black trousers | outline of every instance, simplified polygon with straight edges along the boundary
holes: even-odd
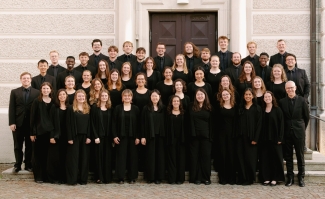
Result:
[[[79,180],[79,183],[84,183],[86,184],[88,180],[89,164],[89,147],[90,146],[85,143],[87,138],[85,134],[77,134],[73,140],[73,144],[68,144],[67,149],[66,170],[67,184],[75,185]]]
[[[260,178],[262,182],[267,181],[283,181],[285,180],[284,176],[283,159],[282,144],[280,144],[280,145],[270,141],[261,141],[259,149],[261,149],[260,153],[260,157],[259,159],[260,165],[259,178]]]
[[[257,149],[258,149],[257,145],[253,145],[252,146],[251,141],[247,136],[243,136],[239,138],[238,139],[237,148],[238,160],[239,164],[238,173],[238,182],[239,184],[243,183],[247,183],[251,184],[255,181],[256,177],[256,172],[258,153]]]
[[[292,130],[288,135],[283,138],[285,139],[285,143],[283,144],[284,158],[286,162],[287,172],[287,176],[288,178],[292,178],[294,177],[293,166],[293,145],[295,150],[296,154],[298,170],[298,177],[300,177],[304,178],[305,174],[305,163],[304,154],[305,138],[300,139],[296,138]]]
[[[120,139],[120,144],[116,144],[115,146],[116,150],[116,167],[115,171],[116,177],[119,180],[124,180],[125,176],[125,172],[127,168],[128,171],[127,176],[128,180],[134,180],[138,178],[138,149],[136,144],[135,146],[135,138],[129,137],[119,137]]]
[[[17,125],[15,132],[12,132],[14,144],[14,151],[15,157],[16,163],[15,161],[14,167],[21,168],[21,164],[23,163],[24,153],[25,155],[25,160],[24,158],[25,168],[27,167],[31,168],[32,166],[32,144],[30,138],[30,129],[29,118],[25,119],[22,125],[23,126],[18,127]],[[23,153],[23,145],[25,142],[25,149]]]
[[[160,180],[164,180],[166,172],[165,167],[165,138],[158,135],[155,135],[155,137],[146,140],[146,161],[145,176],[148,181]]]
[[[112,181],[112,152],[111,154],[112,148],[112,141],[111,137],[100,137],[100,142],[99,144],[95,144],[95,155],[94,153],[95,159],[95,180],[99,180],[105,183],[108,183]]]
[[[50,142],[49,133],[44,133],[46,134],[38,135],[37,134],[36,138],[35,142],[31,143],[33,144],[33,153],[32,157],[33,167],[34,180],[37,181],[44,181],[44,182],[48,181],[47,174],[47,163],[48,153],[48,149]]]
[[[66,161],[67,147],[68,143],[66,138],[59,138],[61,139],[56,139],[56,143],[54,144],[49,144],[48,156],[47,163],[47,170],[49,182],[53,183],[56,182],[60,182],[65,183],[66,181]]]
[[[209,139],[201,137],[192,137],[190,141],[190,168],[189,172],[190,178],[190,182],[201,181],[210,181],[211,171],[211,142]]]
[[[184,183],[185,179],[185,164],[186,160],[185,155],[185,143],[182,143],[179,138],[173,138],[175,139],[175,143],[167,146],[167,156],[166,160],[167,160],[168,180],[169,183],[180,182]]]
[[[235,139],[232,138],[231,135],[224,135],[224,134],[219,136],[218,146],[216,151],[214,152],[219,153],[218,157],[219,158],[214,161],[218,166],[219,170],[218,171],[219,183],[228,183],[232,184],[236,183],[236,166],[235,162],[236,158],[236,152]]]

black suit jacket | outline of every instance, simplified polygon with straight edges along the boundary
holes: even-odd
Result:
[[[40,88],[42,83],[41,79],[42,77],[40,74],[32,78],[31,86],[36,89],[39,90],[40,90]],[[47,74],[43,77],[45,77],[45,81],[43,82],[47,82],[51,84],[54,90],[56,90],[56,79],[52,76]]]
[[[11,91],[9,105],[9,125],[16,124],[17,127],[21,126],[23,123],[25,119],[29,122],[30,116],[30,112],[32,104],[35,98],[39,97],[39,90],[32,88],[33,87],[30,88],[29,97],[26,104],[24,98],[23,87],[19,87],[19,88],[14,89]],[[30,129],[26,129],[27,132]]]
[[[223,60],[223,56],[221,51],[219,51],[215,54],[219,57],[220,61],[220,69],[224,71],[229,67],[233,65],[233,64],[231,60],[233,54],[234,53],[230,51],[226,51],[226,56],[225,58],[227,63],[226,64],[224,70],[222,67]]]
[[[306,72],[304,69],[296,68],[296,67],[292,70],[296,70],[295,71],[294,79],[291,81],[294,81],[296,85],[297,89],[296,90],[296,94],[305,98],[305,99],[308,104],[308,99],[310,92],[310,84],[307,74],[306,76]],[[289,75],[288,71],[290,70],[286,69],[286,74],[289,80]]]
[[[270,59],[269,66],[272,67],[273,67],[274,64],[281,64],[282,66],[281,59],[281,54],[279,53],[272,55]],[[284,55],[284,61],[283,65],[284,69],[287,69],[287,66],[285,62],[285,57],[287,53],[286,51],[283,55]]]
[[[62,89],[60,88],[65,88],[65,78],[70,75],[69,70],[66,69],[66,70],[62,72],[59,74],[58,75],[56,80],[57,86],[57,90]],[[83,82],[82,77],[82,73],[81,73],[78,71],[73,69],[71,72],[71,75],[74,76],[75,80],[75,85],[79,84],[77,83],[81,83]]]
[[[145,69],[143,67],[144,61],[142,62],[134,61],[136,62],[131,62],[132,72],[132,77],[134,77],[137,73],[141,72],[145,72]],[[140,64],[139,67],[140,67],[138,70],[138,64]]]
[[[73,69],[78,71],[82,74],[84,70],[89,70],[91,72],[92,78],[93,79],[94,79],[97,73],[97,68],[96,68],[93,66],[88,64],[86,67],[84,67],[81,65],[80,65]]]
[[[186,62],[186,67],[187,65],[188,70],[192,70],[192,72],[195,66],[196,65],[200,63],[201,63],[202,59],[194,56],[192,56],[193,60],[193,67],[190,67],[190,61],[191,57],[190,59],[186,54],[185,58]]]
[[[122,64],[127,61],[132,62],[136,61],[137,59],[138,58],[134,55],[132,54],[128,55],[131,57],[129,58],[131,59],[127,60],[126,54],[124,54],[117,57],[118,62],[119,60]]]
[[[97,72],[98,67],[98,63],[96,66],[95,61],[95,55],[93,54],[89,56],[88,66],[89,65],[94,66]],[[99,56],[100,57],[99,62],[100,60],[104,60],[108,61],[109,57],[100,53]]]
[[[47,70],[47,74],[53,76],[54,76],[54,72],[53,65],[50,65],[49,69]],[[57,75],[62,72],[66,70],[66,68],[61,66],[62,65],[57,65],[58,68]]]
[[[236,70],[234,65],[231,65],[231,66],[227,68],[225,72],[231,79],[233,86],[235,86],[235,84],[241,73],[243,67],[242,66],[242,65],[237,66],[239,67],[238,71],[239,69],[238,74],[238,78],[236,78]]]
[[[244,65],[245,62],[248,61],[252,62],[255,69],[260,66],[259,60],[259,56],[255,54],[253,58],[249,57],[251,56],[249,55],[241,60],[241,65]]]
[[[296,96],[295,104],[294,105],[292,114],[290,114],[289,107],[289,98],[288,96],[280,100],[279,105],[281,108],[283,113],[284,119],[284,136],[287,137],[289,136],[290,130],[293,130],[295,137],[299,139],[305,139],[305,129],[307,128],[309,121],[309,110],[307,104],[304,99],[304,98],[300,96]]]
[[[159,73],[163,73],[163,69],[167,66],[172,67],[173,65],[173,61],[169,56],[165,55],[164,58],[163,68],[160,67],[160,59],[159,59],[160,57],[158,56],[154,57],[154,61],[156,66],[155,70],[157,70],[161,72]]]
[[[108,60],[109,68],[111,71],[114,67],[116,69],[121,73],[122,64],[125,62],[122,62],[117,59],[113,62],[110,60]],[[113,65],[111,64],[114,63]]]
[[[266,72],[265,70],[265,79],[263,79],[265,85],[266,83],[267,85],[267,82],[271,81],[271,73],[272,69],[271,67],[267,65],[265,68]],[[259,64],[259,66],[255,68],[255,71],[256,75],[261,77],[262,79],[262,69],[263,69]]]

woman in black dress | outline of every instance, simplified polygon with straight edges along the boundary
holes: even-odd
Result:
[[[130,89],[131,90],[136,88],[136,85],[134,80],[132,76],[133,72],[132,74],[132,67],[130,62],[124,62],[121,69],[121,76],[122,84],[125,85],[126,89]]]
[[[206,82],[210,84],[212,88],[212,94],[214,94],[218,92],[219,90],[219,86],[221,79],[221,77],[225,75],[225,73],[224,72],[220,70],[219,66],[220,62],[219,57],[216,55],[212,55],[210,59],[210,69],[205,75]]]
[[[140,112],[137,106],[131,104],[132,100],[132,90],[127,89],[122,92],[122,98],[123,104],[117,106],[114,111],[113,122],[113,127],[112,131],[115,145],[116,149],[116,165],[115,174],[119,184],[123,184],[126,170],[128,171],[127,176],[130,184],[134,184],[138,176],[138,150],[136,146],[140,143],[140,137],[139,132],[140,124]]]
[[[203,68],[199,66],[194,69],[195,82],[190,82],[187,87],[188,94],[192,103],[193,99],[194,101],[195,94],[197,89],[200,88],[204,89],[208,95],[210,101],[211,101],[212,93],[212,89],[210,84],[205,82],[204,81],[204,68]]]
[[[149,90],[153,90],[158,82],[161,80],[161,74],[158,70],[154,70],[156,67],[154,60],[152,57],[147,57],[144,61],[143,67],[145,71],[147,79],[147,87]]]
[[[227,184],[232,184],[232,185],[236,183],[236,164],[235,166],[236,155],[235,151],[236,147],[236,142],[235,138],[238,121],[237,109],[235,105],[235,97],[233,92],[226,88],[217,96],[220,96],[219,102],[220,102],[216,109],[217,115],[217,120],[216,120],[218,128],[218,133],[214,136],[218,136],[218,142],[217,146],[218,150],[218,154],[217,159],[215,159],[218,169],[219,183],[223,185]]]
[[[264,107],[264,96],[263,96],[266,91],[266,88],[264,82],[262,78],[258,76],[256,76],[253,80],[252,90],[254,91],[257,101],[257,103],[261,108]]]
[[[167,158],[168,182],[171,184],[183,184],[185,177],[185,136],[184,113],[184,109],[183,109],[180,97],[174,95],[171,96],[169,104],[167,108],[166,125],[167,150]]]
[[[211,174],[211,149],[212,135],[214,130],[213,125],[212,108],[209,101],[208,96],[205,90],[201,88],[198,88],[195,93],[194,101],[189,108],[190,122],[189,121],[190,129],[190,163],[191,161],[189,174],[190,176],[190,183],[201,184],[201,182],[207,185],[211,184],[210,178]]]
[[[256,170],[258,154],[257,147],[257,143],[259,139],[260,134],[262,125],[262,111],[261,107],[257,104],[254,93],[251,88],[247,88],[244,92],[243,97],[243,101],[240,108],[239,113],[239,128],[238,132],[237,145],[237,151],[239,162],[238,180],[237,184],[246,185],[252,185],[256,177]]]
[[[260,138],[261,149],[260,158],[260,169],[259,176],[261,180],[263,185],[268,185],[275,186],[278,181],[284,181],[285,179],[284,175],[282,146],[284,131],[284,125],[283,114],[281,110],[277,105],[276,100],[272,92],[267,91],[264,95],[264,101],[266,105],[265,111],[263,113],[262,132]]]
[[[240,96],[242,96],[244,95],[244,91],[248,88],[252,88],[252,82],[255,77],[256,76],[255,71],[253,64],[249,61],[247,61],[243,64],[243,68],[241,73],[235,85],[236,89]]]
[[[146,155],[146,165],[144,173],[148,183],[156,182],[154,183],[159,185],[165,176],[165,129],[165,108],[161,101],[161,96],[158,90],[154,90],[151,92],[149,104],[143,108],[142,115],[142,126],[141,133],[142,131],[141,141],[142,145],[145,145]]]
[[[108,62],[105,60],[100,60],[98,64],[98,71],[95,77],[100,79],[105,86],[107,83],[108,82],[110,69],[109,70]]]
[[[88,180],[89,154],[89,143],[91,142],[90,137],[90,131],[91,127],[90,120],[90,108],[86,100],[86,93],[81,89],[76,91],[75,98],[73,102],[73,105],[68,107],[67,114],[67,138],[68,142],[67,153],[66,169],[67,179],[67,184],[72,185],[76,185],[78,181],[82,185],[86,185]]]
[[[60,89],[57,93],[54,106],[53,104],[50,111],[50,117],[54,127],[50,134],[50,141],[49,150],[48,154],[52,155],[48,157],[47,168],[49,182],[54,183],[66,183],[66,166],[67,140],[67,126],[66,121],[67,109],[69,105],[67,92],[63,89]]]
[[[30,138],[32,142],[33,146],[33,170],[34,178],[35,182],[40,183],[48,181],[47,172],[47,164],[48,150],[50,137],[50,133],[54,128],[52,122],[50,118],[50,110],[53,103],[52,96],[52,87],[50,83],[44,82],[40,88],[40,93],[39,97],[35,99],[33,103],[31,108],[30,123]]]
[[[98,184],[111,182],[112,178],[112,135],[111,131],[112,129],[112,114],[111,103],[109,93],[106,89],[100,92],[98,102],[91,107],[91,121],[93,138],[95,145],[95,165],[96,169],[94,169],[95,173],[95,179]]]
[[[162,102],[164,105],[168,105],[170,96],[173,95],[173,90],[172,71],[171,67],[165,67],[163,71],[164,80],[157,83],[156,88],[161,94],[161,98]]]
[[[75,78],[71,75],[70,75],[65,78],[65,85],[66,91],[68,95],[68,100],[70,105],[72,105],[74,98],[76,90],[75,89]]]
[[[190,98],[185,94],[183,93],[187,91],[186,82],[181,79],[176,79],[174,82],[173,86],[173,90],[176,96],[180,97],[182,105],[184,110],[188,110],[187,109],[190,103]]]
[[[110,96],[113,108],[120,104],[122,104],[121,98],[121,94],[125,87],[122,83],[120,74],[118,70],[116,69],[112,69],[110,72],[110,74],[107,85],[107,89],[110,93]]]
[[[84,90],[87,96],[87,102],[89,99],[89,95],[91,84],[92,77],[91,73],[92,72],[88,70],[84,70],[82,74],[83,83],[77,84],[76,89],[77,87],[77,90],[81,89]]]
[[[104,85],[100,79],[98,78],[94,78],[92,81],[89,94],[89,104],[91,105],[96,104],[99,98],[99,94],[102,90],[106,89],[104,87]]]
[[[173,80],[179,79],[179,78],[186,82],[186,85],[192,81],[192,71],[187,68],[185,58],[183,54],[179,54],[177,55],[176,55],[173,66],[172,65],[173,75]]]
[[[267,90],[271,91],[273,93],[276,100],[279,101],[283,98],[286,97],[285,83],[287,82],[287,77],[282,65],[280,64],[274,64],[273,68],[272,66],[271,77],[271,81],[268,82],[266,86]]]

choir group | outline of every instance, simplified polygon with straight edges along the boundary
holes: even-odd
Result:
[[[96,38],[92,43],[94,53],[90,56],[85,51],[79,54],[80,65],[75,67],[75,58],[71,56],[66,58],[67,69],[58,64],[59,54],[56,50],[50,52],[51,66],[44,58],[38,62],[39,75],[34,77],[28,72],[23,72],[20,76],[22,87],[12,90],[10,97],[9,112],[9,126],[13,133],[16,163],[12,172],[19,173],[24,158],[25,170],[33,172],[35,182],[65,183],[70,185],[87,184],[89,171],[94,172],[95,183],[109,183],[115,180],[122,185],[126,179],[131,185],[137,181],[139,171],[143,171],[145,181],[158,184],[165,180],[171,184],[182,184],[185,180],[185,171],[189,171],[189,183],[210,185],[211,161],[218,174],[220,184],[231,184],[250,185],[255,181],[257,170],[262,184],[274,186],[285,179],[283,165],[283,157],[287,162],[287,186],[293,185],[293,171],[292,157],[293,145],[297,153],[299,186],[304,186],[304,162],[305,132],[309,119],[308,101],[309,89],[309,82],[304,70],[297,67],[295,55],[285,52],[285,41],[279,40],[277,46],[280,52],[272,57],[268,66],[269,56],[266,52],[256,56],[257,43],[251,42],[246,45],[250,54],[244,60],[239,53],[228,51],[228,38],[222,35],[218,40],[221,50],[213,55],[208,48],[198,49],[192,42],[185,42],[183,53],[176,55],[174,61],[165,54],[166,46],[162,43],[157,44],[157,57],[145,57],[146,51],[143,47],[136,50],[136,55],[132,54],[133,44],[127,41],[123,45],[124,54],[117,57],[118,49],[115,45],[108,48],[108,57],[101,53],[102,42]],[[25,141],[25,158],[22,150]]]

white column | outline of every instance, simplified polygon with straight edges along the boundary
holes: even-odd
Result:
[[[230,11],[230,16],[231,20],[229,21],[231,22],[230,29],[231,27],[230,34],[230,50],[234,52],[240,52],[243,58],[246,54],[246,4],[246,0],[241,0],[239,1],[235,0],[231,0]]]

